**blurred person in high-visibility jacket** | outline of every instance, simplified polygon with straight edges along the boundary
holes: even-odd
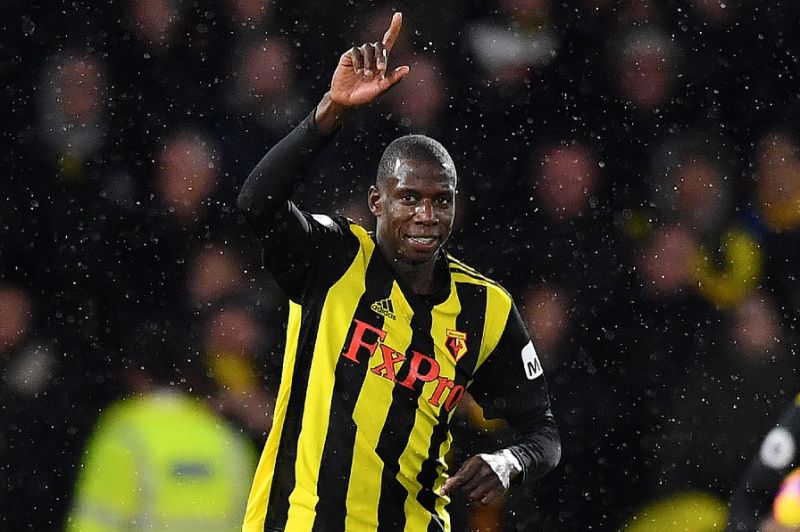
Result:
[[[85,452],[66,529],[84,532],[126,530],[220,531],[240,529],[255,463],[256,453],[252,443],[240,430],[230,425],[198,398],[201,387],[199,378],[183,367],[192,364],[199,365],[198,356],[176,329],[175,324],[149,322],[139,328],[125,375],[133,394],[112,405],[103,412]]]

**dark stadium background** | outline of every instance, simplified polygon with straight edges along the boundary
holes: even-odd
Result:
[[[391,62],[411,65],[411,74],[378,105],[363,111],[341,132],[297,197],[307,211],[343,213],[369,224],[365,195],[384,145],[399,134],[422,131],[444,142],[456,161],[460,176],[459,221],[449,251],[506,285],[521,307],[543,361],[564,446],[562,464],[545,479],[510,496],[503,513],[476,511],[455,500],[454,529],[509,530],[610,530],[622,528],[645,505],[686,493],[717,508],[722,506],[766,430],[798,389],[797,324],[800,302],[800,136],[798,62],[800,3],[750,0],[526,0],[410,2],[337,2],[238,0],[5,1],[0,4],[0,298],[0,529],[53,531],[64,523],[85,442],[102,408],[125,394],[124,371],[147,356],[133,348],[136,329],[147,319],[167,324],[196,348],[187,366],[207,380],[200,393],[261,446],[279,373],[285,300],[260,269],[258,242],[234,210],[237,191],[257,159],[308,112],[325,90],[339,55],[351,45],[380,38],[393,10],[404,11],[404,28]],[[510,437],[465,406],[456,419],[454,461]]]

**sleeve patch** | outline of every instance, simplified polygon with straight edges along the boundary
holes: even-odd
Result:
[[[536,352],[536,351],[531,341],[529,341],[521,351],[521,355],[524,368],[528,380],[532,380],[542,375],[544,371]]]
[[[331,228],[335,225],[333,220],[330,216],[323,214],[312,214],[312,218],[322,225],[326,227]]]
[[[796,445],[793,437],[789,431],[783,427],[774,427],[768,434],[763,442],[759,452],[759,457],[762,463],[773,469],[782,469],[788,466],[794,458]]]

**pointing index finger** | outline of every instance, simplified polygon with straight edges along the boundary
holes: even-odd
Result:
[[[391,51],[399,33],[402,22],[402,13],[396,12],[394,14],[389,28],[386,32],[383,38],[382,42],[387,52]]]

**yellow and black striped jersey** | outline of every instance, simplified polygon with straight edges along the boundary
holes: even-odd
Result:
[[[402,284],[366,229],[345,219],[304,213],[306,257],[294,257],[273,248],[265,250],[265,261],[291,300],[281,381],[271,431],[261,457],[248,502],[244,530],[322,531],[327,530],[450,530],[446,498],[437,494],[448,475],[445,460],[451,441],[448,422],[467,389],[483,407],[486,417],[501,417],[518,426],[549,413],[549,403],[543,371],[511,296],[500,286],[444,252],[439,261],[450,277],[444,291],[433,296],[418,296]]]

